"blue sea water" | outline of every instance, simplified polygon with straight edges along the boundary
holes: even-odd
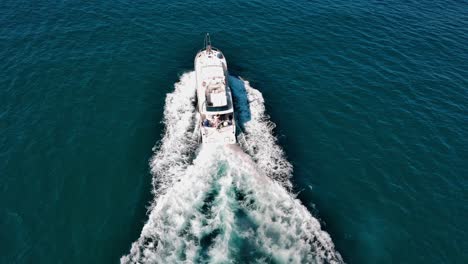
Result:
[[[153,160],[153,146],[163,139],[165,125],[163,121],[167,94],[172,92],[185,73],[193,70],[193,57],[203,43],[203,34],[210,31],[213,42],[226,56],[231,74],[242,77],[263,94],[267,114],[276,125],[274,132],[294,171],[290,180],[298,199],[321,224],[321,229],[327,232],[344,261],[350,263],[468,263],[468,252],[468,3],[464,1],[272,1],[104,1],[39,1],[5,0],[0,5],[0,263],[111,263],[128,254],[133,242],[137,241],[149,216],[147,209],[153,201],[149,160]],[[264,252],[235,257],[249,251],[248,245],[230,254],[238,262],[268,255]],[[221,175],[230,167],[221,163]]]

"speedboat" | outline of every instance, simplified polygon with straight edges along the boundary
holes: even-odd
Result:
[[[215,144],[236,144],[236,127],[234,115],[234,110],[231,89],[228,82],[228,73],[226,59],[221,51],[211,46],[210,37],[208,33],[205,38],[204,47],[197,53],[194,61],[194,65],[196,74],[196,83],[197,107],[200,118],[200,131],[202,143]]]

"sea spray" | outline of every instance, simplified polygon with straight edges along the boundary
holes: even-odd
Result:
[[[186,167],[190,164],[194,151],[198,146],[197,142],[198,134],[195,128],[196,120],[194,101],[195,97],[196,76],[193,72],[189,72],[182,75],[179,82],[175,84],[175,90],[166,96],[163,122],[165,125],[165,129],[163,137],[160,143],[153,148],[155,155],[151,158],[150,163],[151,172],[153,176],[152,181],[153,187],[153,191],[156,196],[163,194],[167,188],[172,186],[174,181],[178,180],[184,173]]]
[[[265,112],[264,100],[261,92],[251,87],[249,82],[236,77],[230,76],[229,82],[233,92],[235,103],[235,112],[237,116],[238,122],[245,136],[245,141],[240,142],[244,150],[253,158],[260,170],[265,172],[266,175],[281,183],[286,189],[291,190],[292,185],[289,180],[292,175],[292,165],[286,159],[282,148],[277,144],[277,140],[273,133],[275,127],[274,123],[270,121],[270,117]]]
[[[241,127],[245,132],[243,150],[237,146],[198,147],[197,138],[195,109],[193,103],[195,91],[195,76],[192,71],[181,76],[180,82],[175,85],[175,91],[167,95],[164,115],[165,133],[150,163],[152,173],[155,198],[152,204],[148,220],[144,227],[138,240],[133,243],[129,254],[121,258],[121,263],[191,263],[195,262],[226,263],[242,263],[254,261],[260,263],[342,263],[341,255],[335,251],[334,246],[328,234],[322,230],[319,223],[298,200],[293,197],[288,190],[292,187],[289,180],[293,168],[285,158],[272,133],[273,125],[266,114],[261,93],[253,88],[245,81],[232,77],[230,79],[236,102],[236,114]]]

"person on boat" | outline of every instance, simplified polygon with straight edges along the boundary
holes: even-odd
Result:
[[[209,120],[207,119],[205,119],[202,124],[203,124],[203,126],[207,127],[211,127],[211,124]]]
[[[219,128],[220,122],[221,124],[220,119],[220,115],[218,114],[214,116],[214,122],[213,127]]]

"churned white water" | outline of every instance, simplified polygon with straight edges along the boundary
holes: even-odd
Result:
[[[230,81],[235,98],[237,121],[244,132],[239,140],[241,146],[222,146],[214,147],[199,145],[197,140],[198,136],[195,107],[193,102],[195,95],[195,73],[191,72],[182,75],[173,92],[167,95],[164,113],[165,133],[161,143],[155,147],[155,153],[150,163],[153,180],[154,200],[150,209],[149,217],[138,240],[133,243],[129,254],[121,258],[122,263],[273,263],[342,263],[342,258],[336,251],[329,235],[321,229],[320,224],[290,192],[292,167],[286,159],[272,132],[274,125],[265,113],[263,97],[259,91],[251,87],[248,82],[231,76]]]

